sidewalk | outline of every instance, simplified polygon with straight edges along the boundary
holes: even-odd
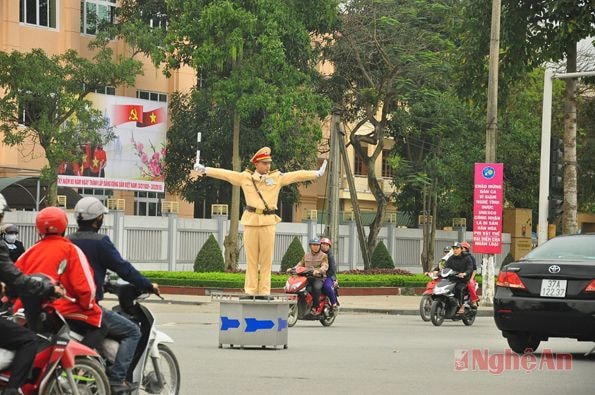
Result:
[[[422,296],[381,295],[367,295],[363,296],[340,296],[341,312],[374,313],[379,314],[402,315],[419,315],[419,304]],[[217,304],[211,300],[211,296],[188,295],[172,294],[163,294],[164,301],[154,297],[147,300],[146,302],[161,303],[186,304],[204,305],[209,304]],[[493,317],[493,307],[479,307],[478,314],[479,317]],[[105,299],[110,300],[116,299],[111,295],[107,294]]]

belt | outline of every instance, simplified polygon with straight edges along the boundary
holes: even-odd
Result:
[[[262,215],[272,215],[276,213],[276,211],[274,210],[260,209],[250,206],[246,206],[245,209],[246,211],[251,212]]]

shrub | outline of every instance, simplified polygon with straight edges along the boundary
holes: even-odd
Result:
[[[376,246],[372,255],[371,260],[371,268],[379,268],[392,269],[394,268],[394,264],[393,260],[388,251],[386,247],[381,240]]]
[[[296,235],[292,241],[289,246],[282,259],[281,264],[281,271],[284,272],[289,268],[295,266],[303,257],[305,253],[300,241]]]
[[[198,253],[194,263],[194,272],[223,272],[225,268],[224,260],[222,252],[214,236],[211,234]]]

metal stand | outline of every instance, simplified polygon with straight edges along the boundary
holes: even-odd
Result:
[[[288,326],[287,319],[290,305],[296,303],[296,295],[277,294],[268,296],[256,296],[239,293],[213,293],[212,301],[220,303],[219,349],[228,344],[232,348],[238,346],[242,349],[247,346],[265,348],[269,346],[276,348],[281,345],[286,350],[288,346]]]

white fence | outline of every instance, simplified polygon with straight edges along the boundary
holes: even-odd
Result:
[[[128,216],[118,211],[111,211],[105,218],[101,232],[109,235],[124,257],[141,270],[159,270],[182,271],[192,270],[194,260],[198,252],[209,236],[213,234],[222,248],[224,238],[228,231],[229,221],[225,216],[212,219],[183,219],[174,214],[162,217]],[[388,223],[380,232],[378,240],[384,242],[392,256],[396,267],[421,273],[422,229],[396,228],[393,223]],[[306,251],[309,241],[321,228],[313,220],[301,223],[281,223],[277,225],[276,240],[273,262],[273,270],[278,270],[283,256],[294,237],[298,237]],[[363,261],[360,251],[355,222],[340,225],[339,240],[335,240],[333,246],[339,270],[363,269]],[[5,213],[4,223],[13,223],[18,226],[20,233],[19,239],[28,247],[39,239],[34,224],[36,212],[19,211]],[[458,233],[454,231],[436,231],[435,249],[437,257],[445,246],[450,245],[458,239]],[[503,244],[502,253],[496,257],[497,268],[510,250],[510,234],[503,234]],[[245,267],[245,256],[241,240],[243,229],[240,225],[240,268]],[[67,233],[73,232],[77,229],[73,214],[69,213],[69,225]],[[468,241],[472,240],[472,232],[467,232],[465,237]]]

